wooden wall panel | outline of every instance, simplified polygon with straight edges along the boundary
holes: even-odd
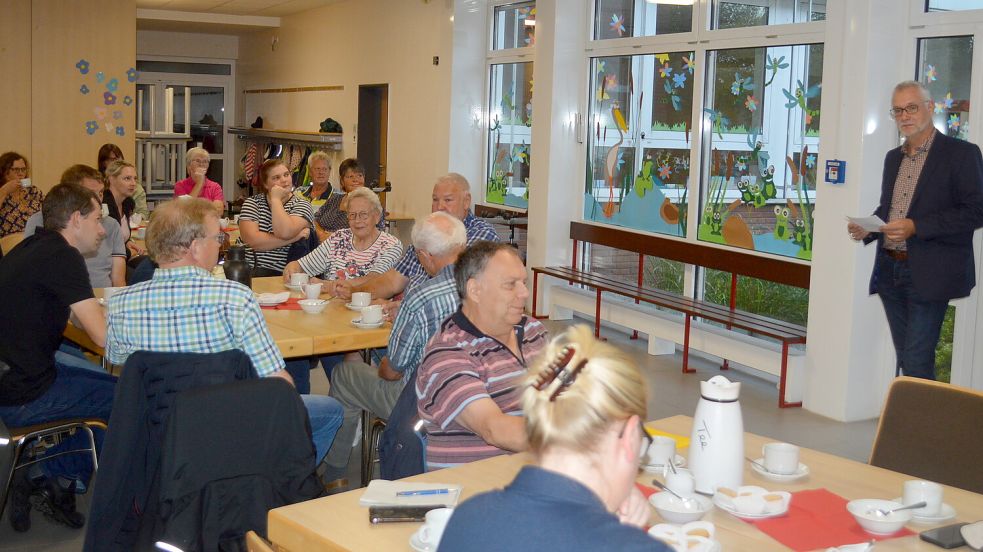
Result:
[[[30,159],[31,133],[31,0],[12,0],[3,4],[3,21],[4,31],[0,33],[0,74],[4,75],[2,98],[0,102],[0,119],[3,125],[2,141],[0,139],[0,151],[17,151]]]

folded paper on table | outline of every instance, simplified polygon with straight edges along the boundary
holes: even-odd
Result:
[[[875,215],[865,217],[846,217],[849,222],[859,225],[867,232],[879,232],[881,227],[886,224],[881,218]]]
[[[791,549],[798,551],[821,549],[872,540],[883,540],[908,536],[914,534],[906,528],[894,534],[885,536],[870,534],[863,530],[846,508],[847,500],[825,489],[814,489],[792,493],[792,498],[788,513],[784,516],[756,521],[746,521],[756,526],[760,530]]]
[[[372,480],[361,496],[359,502],[361,506],[412,506],[441,504],[447,507],[454,507],[459,500],[461,489],[460,485],[441,483],[424,483],[382,480]],[[397,496],[398,492],[431,490],[432,489],[447,489],[449,493],[443,494],[416,495],[406,496]]]

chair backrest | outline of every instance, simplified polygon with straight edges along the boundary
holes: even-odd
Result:
[[[15,233],[9,234],[0,238],[0,249],[4,254],[8,253],[25,238],[23,232]]]
[[[267,541],[261,537],[254,531],[248,531],[246,534],[246,546],[248,552],[273,552],[273,549]]]
[[[979,422],[983,417],[983,393],[972,389],[917,378],[899,377],[892,384],[883,410],[869,463],[876,466],[983,494],[983,468],[980,463],[983,453],[983,439],[979,439]]]

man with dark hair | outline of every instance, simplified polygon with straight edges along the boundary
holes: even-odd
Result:
[[[101,222],[106,234],[96,252],[84,255],[86,265],[92,287],[96,288],[113,287],[121,287],[126,285],[125,276],[126,248],[119,223],[111,217],[103,217]],[[94,192],[101,198],[104,187],[101,173],[94,168],[81,164],[70,166],[62,175],[60,182],[80,185]],[[30,236],[39,228],[43,226],[43,214],[40,210],[27,220],[24,232],[25,236]]]
[[[508,244],[480,241],[470,247],[458,258],[454,272],[458,294],[463,299],[460,308],[443,323],[438,334],[428,343],[416,380],[419,413],[428,436],[426,454],[428,470],[450,467],[526,448],[527,444],[520,404],[523,380],[528,362],[544,348],[548,336],[544,326],[523,312],[528,295],[525,268],[516,250]]]
[[[24,240],[0,261],[0,289],[4,289],[4,299],[0,304],[0,417],[8,427],[21,427],[70,418],[109,419],[115,383],[113,376],[60,363],[54,358],[70,315],[97,345],[104,346],[106,338],[106,317],[94,296],[83,257],[97,250],[105,234],[101,221],[100,204],[92,191],[76,184],[58,184],[45,196],[42,209],[45,227]],[[84,517],[75,510],[74,492],[84,492],[93,471],[91,457],[83,454],[67,454],[17,471],[11,491],[10,521],[16,531],[26,531],[30,526],[29,494],[37,493],[39,507],[49,518],[74,528],[84,525]],[[47,451],[48,455],[84,447],[85,440],[80,432]],[[101,432],[97,434],[97,444],[101,444]]]

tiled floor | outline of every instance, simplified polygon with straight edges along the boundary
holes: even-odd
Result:
[[[796,408],[780,410],[776,407],[777,391],[774,384],[731,370],[725,375],[742,382],[741,401],[745,429],[758,434],[835,454],[863,462],[867,460],[876,428],[876,420],[845,424],[833,421]],[[654,419],[678,414],[693,415],[699,398],[699,382],[719,372],[718,366],[691,356],[691,365],[699,371],[693,375],[680,373],[681,356],[657,357],[647,355],[644,341],[630,341],[626,336],[609,331],[604,331],[610,341],[630,352],[642,368],[650,388],[649,417]],[[83,533],[50,523],[35,512],[33,530],[23,534],[13,532],[6,519],[0,520],[0,551],[16,551],[39,550],[63,552],[82,550]],[[312,387],[315,393],[327,393],[327,379],[319,368],[312,372]],[[352,451],[353,462],[349,480],[357,481],[357,462],[359,450]],[[563,331],[566,323],[546,322],[553,333]],[[80,502],[80,511],[86,512],[88,508],[88,496],[82,496]]]

